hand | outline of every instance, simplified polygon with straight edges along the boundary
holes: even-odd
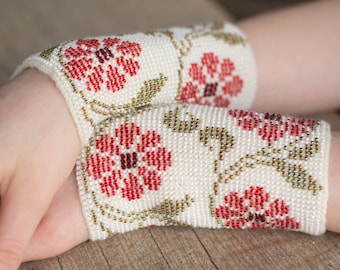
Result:
[[[87,240],[88,238],[88,234],[85,220],[82,213],[77,184],[75,178],[75,172],[73,171],[69,178],[59,190],[55,196],[50,206],[44,216],[41,220],[31,240],[25,253],[24,259],[25,261],[42,259],[58,255]]]
[[[46,213],[56,193],[61,188],[73,169],[80,146],[75,126],[64,100],[59,91],[48,77],[35,70],[31,69],[25,71],[15,79],[2,87],[0,91],[0,191],[1,198],[0,215],[0,270],[13,270],[19,266],[34,232]]]

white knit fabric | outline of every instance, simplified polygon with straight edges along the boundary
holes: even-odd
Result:
[[[77,178],[83,211],[88,227],[90,239],[94,240],[106,238],[112,234],[125,232],[142,227],[158,225],[188,225],[196,227],[217,228],[277,228],[295,230],[315,235],[323,233],[325,229],[328,192],[328,161],[330,138],[330,128],[326,122],[235,110],[230,110],[199,105],[174,105],[147,107],[134,113],[109,118],[98,125],[87,146],[83,150],[77,164]]]
[[[47,74],[51,77],[64,96],[76,124],[82,145],[86,144],[93,131],[95,125],[109,116],[118,112],[126,113],[146,104],[173,103],[173,102],[194,103],[234,108],[249,108],[254,98],[256,87],[256,72],[254,60],[250,47],[244,35],[233,25],[226,23],[221,25],[214,24],[182,28],[172,28],[165,30],[143,33],[130,34],[119,36],[105,36],[65,42],[28,58],[17,69],[14,76],[29,67],[34,67]]]

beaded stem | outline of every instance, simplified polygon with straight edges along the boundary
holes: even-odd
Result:
[[[29,67],[35,67],[50,76],[64,96],[76,125],[82,146],[86,144],[96,124],[110,116],[134,111],[136,108],[150,104],[179,103],[192,103],[234,108],[249,108],[254,98],[256,86],[256,72],[254,60],[250,47],[244,35],[233,25],[227,23],[181,28],[172,28],[164,30],[116,36],[105,36],[65,42],[34,55],[25,60],[22,65],[17,68],[15,75]]]
[[[326,122],[277,115],[226,109],[199,105],[175,105],[142,108],[133,113],[107,119],[98,125],[88,144],[83,150],[77,163],[77,177],[84,214],[92,240],[103,239],[113,234],[153,225],[189,225],[195,227],[218,228],[276,228],[294,230],[316,235],[324,232],[327,200],[328,195],[327,178],[330,131],[329,126]]]

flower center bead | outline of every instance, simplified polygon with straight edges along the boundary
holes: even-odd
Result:
[[[214,96],[216,92],[218,84],[219,83],[210,83],[206,84],[204,91],[204,97]]]
[[[135,152],[130,153],[122,154],[120,155],[121,167],[123,170],[126,169],[136,168],[137,167],[137,163],[138,159],[137,158],[137,153]]]
[[[104,63],[106,61],[110,60],[110,58],[114,58],[114,56],[110,49],[106,47],[102,48],[96,51],[95,54],[98,59],[100,63]]]
[[[264,119],[272,121],[280,121],[282,120],[282,116],[278,114],[273,114],[265,113],[264,118]]]
[[[266,220],[266,216],[263,214],[257,214],[249,213],[248,219],[249,221],[253,221],[254,220],[256,222],[265,222]]]

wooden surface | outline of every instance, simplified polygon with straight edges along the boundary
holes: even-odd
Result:
[[[96,269],[100,270],[119,269],[264,269],[282,269],[289,270],[302,269],[340,269],[340,234],[329,233],[315,237],[304,234],[274,230],[250,230],[246,231],[234,230],[222,230],[197,229],[178,227],[170,227],[166,228],[154,227],[115,236],[105,241],[87,242],[62,255],[48,260],[25,263],[19,270],[79,270]]]
[[[55,270],[162,269],[340,269],[340,234],[328,233],[315,237],[300,233],[271,230],[252,230],[248,231],[195,229],[180,227],[157,228],[153,227],[114,236],[106,241],[96,242],[87,242],[59,256],[46,260],[24,263],[19,270]],[[0,15],[0,84],[5,82],[19,63],[28,55],[67,39],[109,33],[118,33],[180,25],[225,20],[231,16],[212,0],[94,0],[58,0],[1,0]],[[317,115],[330,121],[340,130],[340,118],[334,114]]]

